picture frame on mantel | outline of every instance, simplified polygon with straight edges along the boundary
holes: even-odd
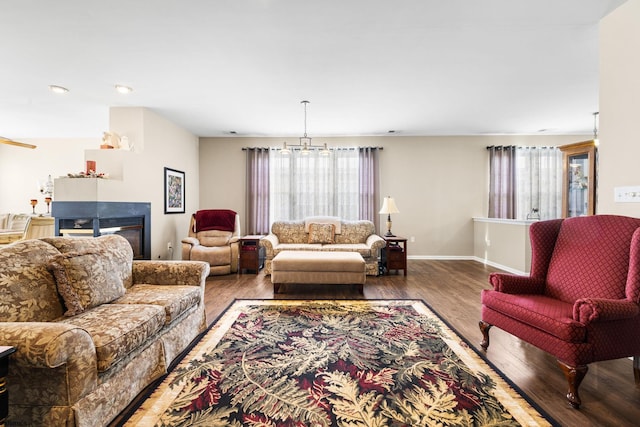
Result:
[[[174,214],[185,213],[185,172],[165,167],[164,170],[164,214]]]

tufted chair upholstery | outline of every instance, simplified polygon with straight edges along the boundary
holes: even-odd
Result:
[[[578,392],[579,385],[587,372],[589,363],[633,356],[636,384],[640,378],[640,278],[640,219],[613,215],[596,215],[538,222],[531,225],[532,267],[528,277],[493,272],[488,278],[494,289],[481,291],[482,317],[480,327],[484,338],[481,344],[485,351],[489,345],[489,328],[496,326],[555,356],[569,384],[567,398],[572,407],[578,408],[581,402]]]
[[[223,275],[238,272],[239,240],[241,236],[239,215],[235,215],[234,231],[216,230],[197,231],[196,224],[196,214],[193,214],[190,222],[188,237],[182,240],[182,260],[204,261],[209,263],[210,267],[210,275]]]

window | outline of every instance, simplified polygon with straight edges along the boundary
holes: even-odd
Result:
[[[562,204],[562,153],[557,147],[519,147],[516,151],[516,218],[522,220],[531,218],[544,220],[560,218],[562,214],[561,210]]]
[[[493,146],[488,148],[490,153],[490,176],[489,217],[493,218],[526,219],[551,219],[561,217],[562,187],[562,155],[559,149],[555,147],[517,147],[511,146],[499,147]]]
[[[269,216],[272,220],[286,220],[301,219],[307,216],[320,215],[336,216],[348,220],[357,220],[359,216],[359,154],[357,148],[333,149],[331,156],[323,156],[313,149],[308,155],[302,155],[299,150],[294,150],[288,155],[282,155],[279,150],[270,150],[270,166],[269,187],[270,197]]]
[[[246,203],[247,217],[246,226],[249,234],[268,234],[272,221],[302,219],[307,216],[323,215],[336,216],[346,220],[371,220],[378,230],[379,216],[376,209],[379,202],[379,188],[378,155],[381,147],[331,148],[331,156],[321,156],[318,152],[313,150],[306,156],[294,149],[286,157],[277,149],[255,147],[242,149],[246,151]]]

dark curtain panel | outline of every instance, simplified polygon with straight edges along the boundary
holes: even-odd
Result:
[[[492,146],[487,148],[489,151],[490,181],[489,198],[489,207],[488,218],[516,219],[516,171],[515,166],[516,150],[516,146]]]
[[[359,154],[359,218],[365,220],[371,220],[375,225],[377,231],[379,229],[378,201],[380,200],[379,193],[379,149],[376,147],[359,147]]]
[[[265,235],[269,233],[269,150],[268,148],[246,148],[246,181],[247,185],[246,194],[246,207],[247,217],[246,221],[247,229],[247,234],[254,234]]]

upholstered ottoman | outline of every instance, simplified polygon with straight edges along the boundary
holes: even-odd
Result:
[[[271,280],[274,286],[274,293],[278,293],[280,284],[290,283],[303,284],[357,284],[359,291],[363,293],[363,286],[366,280],[365,261],[359,253],[351,252],[291,251],[282,251],[273,258]]]

